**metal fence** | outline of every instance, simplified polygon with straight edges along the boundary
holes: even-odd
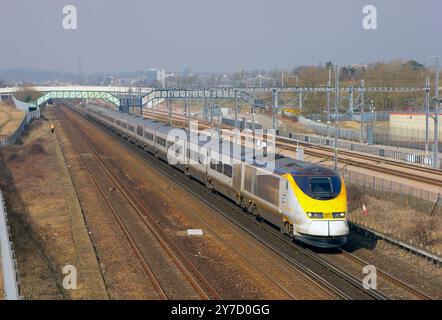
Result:
[[[27,124],[29,124],[32,120],[40,118],[41,114],[39,109],[36,110],[31,112],[27,112],[25,116],[17,128],[12,134],[5,136],[0,136],[0,146],[11,145],[15,144],[17,141],[21,136],[25,129]]]
[[[425,130],[412,127],[389,128],[380,129],[374,126],[372,134],[370,137],[372,144],[399,148],[406,148],[420,150],[426,150],[425,141]],[[338,128],[338,139],[359,142],[368,142],[367,127],[371,120],[364,120],[364,130],[344,128]],[[298,117],[298,122],[311,130],[314,134],[334,138],[335,134],[334,123],[328,126],[324,123],[318,123],[313,120],[302,117]],[[433,133],[432,128],[430,128],[429,135],[429,145],[427,151],[431,151],[433,147]],[[442,150],[442,141],[439,144],[439,150]]]
[[[16,143],[19,137],[21,137],[22,134],[28,122],[27,121],[27,117],[25,116],[17,128],[13,133],[8,136],[6,136],[0,137],[0,147],[6,145],[12,145]]]
[[[341,121],[361,121],[362,118],[364,122],[368,122],[373,120],[378,121],[388,121],[390,118],[390,111],[377,111],[373,112],[363,112],[365,113],[357,112],[352,112],[354,113],[349,112],[344,114],[340,114],[338,118]],[[321,114],[309,114],[304,117],[306,118],[315,121],[319,120],[323,122],[327,122],[327,115],[323,113]],[[334,119],[334,113],[330,114],[330,119]]]
[[[250,120],[242,119],[238,119],[238,124],[240,129],[242,130],[247,129],[251,129],[253,128],[253,124]],[[235,121],[234,119],[226,118],[223,117],[222,120],[222,124],[225,124],[230,126],[235,127]],[[263,126],[261,124],[255,123],[255,129],[257,129],[258,130],[263,128]]]
[[[6,208],[5,204],[1,190],[0,191],[0,241],[1,263],[1,269],[3,277],[3,281],[4,293],[5,298],[9,300],[16,300],[20,299],[19,285],[17,268],[16,264],[16,260],[14,258],[14,252],[12,248],[12,244],[10,238],[8,223]]]
[[[403,162],[405,163],[422,165],[431,167],[433,164],[433,160],[431,154],[427,155],[423,152],[410,150],[411,152],[400,151],[386,148],[381,146],[369,145],[361,143],[343,140],[337,140],[337,147],[341,149],[360,152]],[[277,131],[278,136],[287,138],[297,142],[313,144],[319,146],[334,147],[334,139],[325,137],[306,134],[297,134]],[[442,166],[442,157],[439,162]]]
[[[40,108],[36,110],[31,112],[27,112],[26,116],[27,122],[28,123],[29,123],[33,120],[35,119],[39,119],[41,116]]]
[[[303,125],[307,127],[315,133],[315,134],[323,136],[334,137],[335,135],[335,129],[333,124],[327,125],[328,124],[318,123],[310,119],[302,117],[298,117],[298,122]],[[361,131],[352,129],[343,128],[339,128],[338,133],[338,139],[353,141],[361,141]],[[362,133],[362,140],[367,140],[367,135],[364,130]]]
[[[343,175],[346,185],[350,188],[354,185],[362,187],[369,190],[378,198],[397,202],[415,209],[429,213],[436,211],[440,213],[441,207],[439,204],[440,193],[418,188],[405,184],[396,182],[386,179],[372,176],[362,173],[344,169]]]

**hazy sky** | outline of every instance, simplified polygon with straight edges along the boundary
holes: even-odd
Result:
[[[339,64],[367,63],[398,58],[412,58],[429,65],[428,55],[442,55],[442,0],[211,0],[0,0],[0,69],[23,68],[41,70],[78,71],[78,58],[83,60],[83,71],[88,73],[98,71],[134,71],[156,66],[175,71],[188,67],[194,71],[234,71],[240,68],[248,70],[253,69],[292,68],[299,65],[324,63],[329,60]],[[361,9],[368,4],[376,5],[377,9],[378,30],[364,30],[361,23],[364,16]],[[65,30],[62,25],[64,5],[74,4],[78,11],[78,30]]]

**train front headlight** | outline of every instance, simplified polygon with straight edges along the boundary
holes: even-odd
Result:
[[[324,214],[320,212],[307,212],[308,217],[311,218],[318,219],[322,219],[324,216]]]
[[[341,218],[345,218],[345,212],[334,212],[333,214],[333,218],[337,219]]]

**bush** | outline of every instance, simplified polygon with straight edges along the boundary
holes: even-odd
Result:
[[[412,227],[411,233],[414,238],[423,246],[429,246],[436,240],[433,236],[438,226],[438,222],[435,217],[423,217],[415,222],[415,223]]]
[[[366,192],[363,187],[358,186],[353,184],[347,186],[347,199],[349,207],[349,211],[352,211],[357,208],[362,207],[363,203],[364,203],[365,199]]]

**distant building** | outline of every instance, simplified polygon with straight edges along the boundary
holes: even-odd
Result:
[[[157,87],[163,87],[165,86],[165,82],[166,76],[165,70],[161,69],[148,69],[147,74],[146,81],[148,86]]]
[[[104,85],[107,86],[113,85],[112,84],[114,81],[114,77],[111,75],[110,75],[106,77],[104,81]]]

